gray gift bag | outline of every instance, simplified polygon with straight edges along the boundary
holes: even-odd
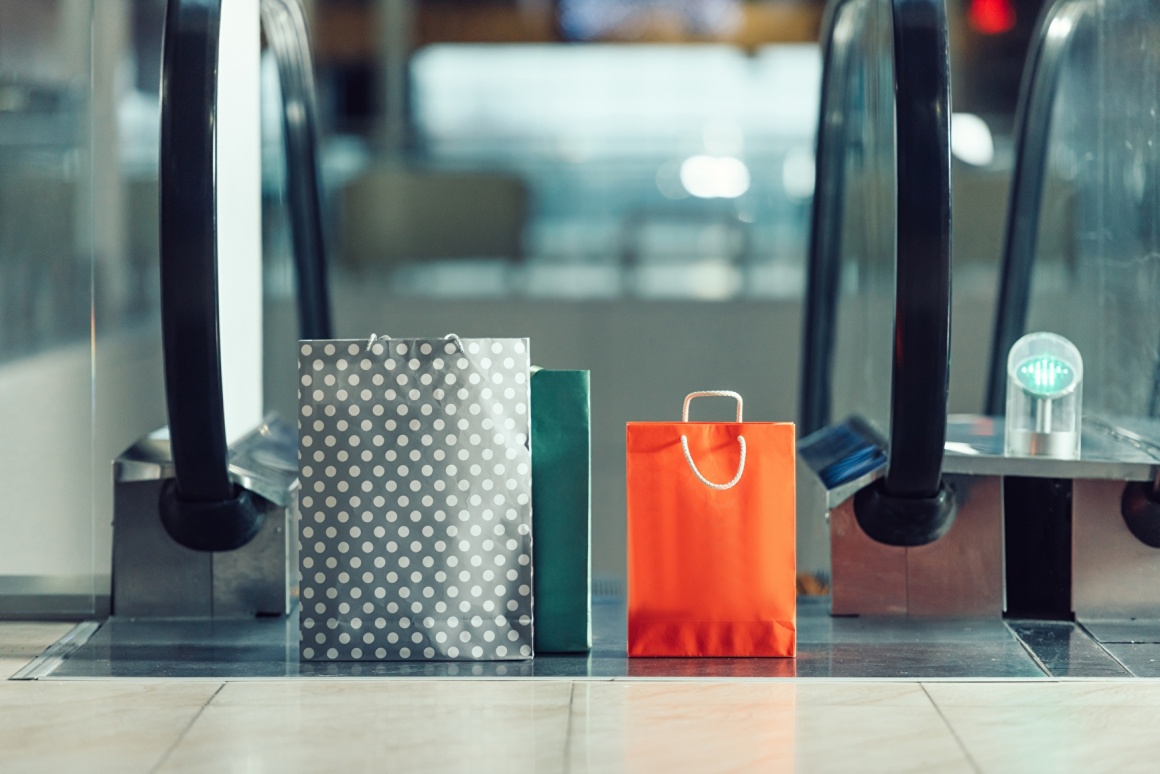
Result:
[[[483,660],[524,659],[533,656],[531,497],[529,434],[529,356],[527,339],[375,339],[368,340],[302,341],[299,354],[300,596],[300,655],[303,660]]]

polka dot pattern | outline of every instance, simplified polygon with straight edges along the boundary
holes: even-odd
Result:
[[[528,346],[527,339],[385,340],[381,341],[303,341],[299,351],[300,657],[308,661],[525,659],[532,656],[532,598]]]

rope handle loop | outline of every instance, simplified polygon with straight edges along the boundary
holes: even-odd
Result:
[[[744,437],[739,435],[738,440],[740,447],[740,459],[738,469],[732,480],[725,484],[717,484],[710,481],[700,472],[692,458],[686,434],[682,435],[681,440],[685,458],[692,471],[701,482],[710,488],[721,491],[727,490],[735,486],[740,480],[745,469],[747,447]]]
[[[743,410],[743,399],[741,395],[735,391],[721,390],[707,390],[689,393],[684,400],[682,412],[682,422],[688,422],[689,409],[691,401],[695,398],[702,397],[726,397],[735,399],[737,403],[736,422],[742,422]]]
[[[385,346],[392,340],[390,336],[385,334],[380,336],[372,332],[369,337],[366,346],[366,351],[370,352],[375,344],[379,343]]]
[[[740,447],[740,459],[738,469],[732,480],[725,484],[719,484],[709,481],[698,469],[692,457],[686,435],[681,435],[682,447],[686,461],[694,474],[702,483],[713,489],[721,491],[727,490],[735,486],[740,480],[744,471],[747,452],[746,442],[743,436],[739,435],[738,440]],[[732,398],[737,401],[736,423],[742,422],[743,412],[743,397],[735,391],[721,390],[708,390],[690,393],[685,398],[682,410],[682,422],[688,422],[689,409],[692,399],[700,397],[725,397]]]
[[[465,354],[464,348],[459,336],[454,333],[449,333],[444,338],[444,342],[453,342],[456,346],[460,354]]]

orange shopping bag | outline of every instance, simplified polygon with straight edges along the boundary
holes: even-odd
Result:
[[[795,435],[793,423],[742,422],[742,397],[729,391],[694,392],[685,398],[681,422],[628,423],[627,430],[628,549],[628,651],[630,656],[794,656],[796,651],[795,516]],[[736,423],[688,422],[689,401],[702,396],[730,396],[738,401]]]

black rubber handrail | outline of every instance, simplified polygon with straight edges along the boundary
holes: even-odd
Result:
[[[891,0],[895,103],[897,258],[889,456],[885,478],[860,494],[855,506],[863,529],[875,539],[896,545],[918,545],[935,539],[949,528],[954,503],[941,479],[949,378],[951,247],[950,126],[950,72],[945,7],[942,0]],[[804,333],[801,407],[802,435],[828,424],[841,254],[841,217],[844,192],[844,151],[849,117],[845,113],[854,61],[846,43],[838,39],[844,7],[853,0],[839,0],[828,13],[825,31],[825,65],[818,141],[815,201],[813,210]]]
[[[1066,54],[1081,17],[1092,9],[1091,0],[1059,0],[1046,8],[1040,18],[1028,55],[1022,78],[1016,124],[1016,157],[1006,222],[999,281],[999,290],[987,378],[984,411],[989,416],[1005,415],[1007,357],[1011,348],[1024,333],[1030,299],[1033,269],[1037,251],[1040,212],[1048,165],[1049,139],[1053,121],[1053,102]]]
[[[194,550],[219,551],[236,549],[250,541],[262,527],[266,505],[259,496],[234,485],[229,478],[222,380],[217,285],[215,126],[222,0],[168,0],[164,31],[162,65],[160,199],[161,229],[161,310],[169,432],[175,476],[163,485],[159,505],[162,522],[175,541]],[[311,339],[329,331],[320,209],[316,192],[292,183],[289,194],[293,216],[314,213],[302,232],[314,246],[298,256],[302,335]],[[303,120],[288,121],[287,149],[293,157],[296,145],[313,139],[313,99],[303,97],[301,90],[310,84],[307,55],[296,65],[305,76],[283,82],[284,93],[297,91]],[[294,171],[296,158],[288,159],[288,178],[302,183],[302,170]],[[311,150],[306,178],[317,182],[316,160]],[[295,251],[300,245],[296,229]]]
[[[951,282],[950,67],[945,7],[942,0],[893,0],[897,154],[897,257],[895,325],[889,460],[884,486],[886,492],[899,497],[928,498],[939,493],[949,391]]]

